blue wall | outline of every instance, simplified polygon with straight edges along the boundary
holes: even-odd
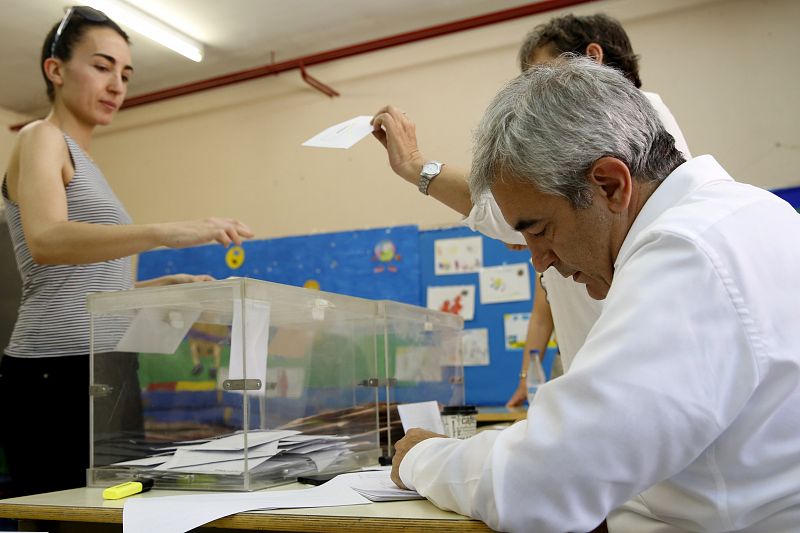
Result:
[[[238,268],[231,268],[226,261],[227,250],[219,245],[209,245],[177,250],[157,250],[141,254],[138,269],[138,279],[147,279],[174,273],[209,274],[219,280],[232,276],[247,277],[296,286],[304,286],[311,281],[316,282],[318,288],[325,291],[373,299],[386,299],[419,305],[420,283],[418,244],[418,230],[416,226],[398,227],[249,241],[243,244],[244,260]]]
[[[771,191],[789,203],[794,207],[800,212],[800,187],[793,187],[789,188],[777,189]]]
[[[386,299],[422,306],[426,305],[426,290],[429,285],[475,285],[475,319],[465,322],[465,328],[487,328],[489,332],[490,365],[465,368],[466,397],[468,402],[481,405],[503,405],[510,397],[518,382],[522,350],[505,350],[503,314],[531,311],[531,301],[480,305],[478,273],[440,276],[434,274],[434,244],[436,240],[479,235],[466,228],[421,231],[415,226],[397,227],[250,241],[243,244],[244,258],[236,269],[225,260],[229,251],[217,244],[177,250],[157,250],[141,254],[138,270],[139,279],[147,279],[173,273],[209,274],[220,280],[234,275],[304,287],[315,282],[321,290],[373,299]],[[511,251],[500,242],[483,237],[483,262],[485,266],[529,262],[529,253]],[[551,352],[544,362],[547,369],[552,356]]]

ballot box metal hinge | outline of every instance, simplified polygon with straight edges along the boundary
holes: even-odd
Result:
[[[89,386],[89,393],[90,397],[102,398],[109,396],[113,392],[113,388],[109,385],[105,384],[93,384]]]
[[[378,387],[392,386],[396,385],[397,381],[395,378],[390,378],[386,380],[381,380],[378,378],[368,378],[358,383],[358,386],[380,388]]]
[[[259,379],[229,379],[223,381],[223,389],[227,391],[259,390],[262,388],[262,381]]]

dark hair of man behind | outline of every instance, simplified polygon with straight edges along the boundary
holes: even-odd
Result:
[[[89,20],[81,16],[79,11],[73,13],[68,23],[62,32],[54,51],[54,56],[64,61],[69,61],[75,46],[85,34],[88,29],[100,27],[110,28],[118,33],[126,42],[131,43],[128,35],[112,20],[108,18],[100,21]],[[47,94],[50,101],[54,100],[55,93],[53,84],[47,77],[44,70],[44,61],[50,57],[52,45],[60,20],[49,31],[42,47],[40,62],[40,69],[47,87]]]
[[[587,46],[592,43],[599,44],[603,50],[603,64],[620,70],[637,88],[641,87],[638,68],[638,56],[634,54],[629,38],[619,21],[605,14],[595,14],[595,15],[581,16],[568,15],[552,19],[547,23],[536,26],[526,37],[520,49],[518,58],[521,70],[525,71],[530,67],[529,60],[535,49],[552,44],[558,54],[567,52],[585,56]]]

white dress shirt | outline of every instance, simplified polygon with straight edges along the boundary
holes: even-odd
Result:
[[[569,278],[564,278],[554,269],[548,269],[543,274],[543,280],[548,292],[548,298],[554,323],[564,370],[568,370],[572,360],[585,339],[589,331],[600,315],[601,303],[591,298],[586,292],[585,287]],[[474,204],[469,216],[463,220],[463,224],[488,236],[510,244],[525,244],[522,235],[507,224],[491,193],[487,192]],[[684,155],[687,160],[691,158],[687,143],[673,115],[657,93],[643,92],[657,113],[665,128],[675,139],[676,146]]]
[[[770,192],[733,181],[711,156],[701,156],[681,165],[651,195],[626,236],[615,263],[614,278],[600,316],[565,376],[541,386],[525,420],[503,431],[487,431],[465,441],[439,438],[423,441],[410,450],[400,465],[401,480],[441,507],[484,520],[491,528],[515,532],[591,531],[608,515],[611,532],[724,531],[787,533],[800,529],[800,300],[800,214]]]

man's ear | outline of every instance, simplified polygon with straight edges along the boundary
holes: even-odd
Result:
[[[46,59],[43,64],[43,69],[47,78],[52,82],[54,86],[60,87],[63,83],[62,73],[61,75],[62,62],[59,60],[51,57]]]
[[[603,64],[604,54],[602,46],[597,43],[593,42],[588,44],[585,50],[585,55],[595,61],[599,64]]]
[[[599,199],[606,202],[610,211],[614,213],[620,213],[627,209],[631,202],[633,185],[633,181],[627,165],[619,159],[611,157],[602,157],[593,164],[589,173],[589,180],[601,193],[596,195]]]

